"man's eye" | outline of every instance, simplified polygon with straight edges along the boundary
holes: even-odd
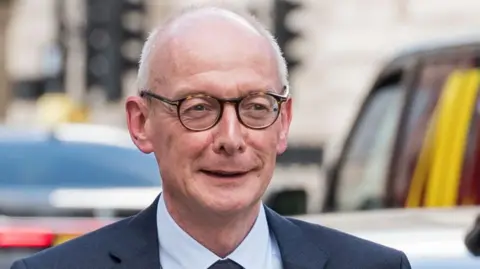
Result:
[[[268,107],[264,105],[260,104],[254,104],[254,109],[257,110],[268,110]]]
[[[262,104],[256,103],[250,103],[252,104],[248,104],[245,108],[248,110],[255,110],[257,111],[268,110],[270,109],[266,106]]]
[[[206,106],[202,104],[199,104],[194,106],[190,109],[192,110],[197,111],[202,111],[207,110]]]
[[[212,106],[208,104],[201,103],[197,104],[194,104],[187,106],[183,109],[182,110],[183,113],[192,113],[209,112],[213,110],[214,110]]]

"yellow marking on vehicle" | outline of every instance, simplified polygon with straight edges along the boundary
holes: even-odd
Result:
[[[419,207],[422,203],[422,194],[425,188],[424,206],[429,207],[452,206],[456,205],[457,201],[468,133],[472,116],[474,112],[476,98],[480,87],[480,71],[476,69],[464,71],[455,71],[448,78],[429,124],[413,175],[405,207]]]
[[[460,177],[462,169],[463,159],[468,131],[479,86],[480,80],[480,72],[477,70],[470,70],[466,71],[455,71],[449,78],[446,84],[440,100],[437,106],[438,112],[437,124],[434,137],[434,152],[428,180],[425,201],[425,207],[435,207],[454,206],[457,201]]]

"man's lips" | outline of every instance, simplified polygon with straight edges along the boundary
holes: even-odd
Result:
[[[227,178],[238,177],[242,176],[248,173],[250,171],[235,171],[217,170],[210,170],[202,169],[201,172],[210,176]]]

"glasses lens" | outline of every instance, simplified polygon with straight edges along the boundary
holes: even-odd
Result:
[[[279,105],[276,99],[272,96],[265,94],[258,94],[249,96],[242,100],[239,106],[239,114],[244,124],[252,128],[262,128],[271,125],[277,118],[279,111]]]
[[[179,108],[179,116],[181,121],[186,128],[193,130],[201,130],[206,129],[212,126],[216,121],[219,115],[221,108],[220,104],[215,98],[204,96],[199,97],[195,97],[189,98],[184,101]]]

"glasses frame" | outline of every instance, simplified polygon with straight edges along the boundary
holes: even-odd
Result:
[[[222,99],[224,98],[218,98],[205,94],[191,94],[179,99],[173,100],[167,98],[160,95],[154,93],[148,90],[140,90],[140,97],[144,98],[148,97],[153,98],[169,105],[176,106],[177,116],[182,126],[191,131],[204,131],[213,128],[219,122],[223,115],[224,109],[226,103],[232,103],[235,107],[237,118],[241,124],[251,129],[258,130],[266,129],[272,125],[276,122],[281,112],[282,104],[290,98],[289,93],[289,89],[286,85],[283,88],[283,94],[279,94],[271,91],[261,91],[248,94],[240,97],[234,98]],[[220,111],[217,116],[214,122],[209,126],[204,128],[198,129],[193,129],[186,126],[181,119],[180,114],[180,108],[183,102],[189,99],[195,98],[202,97],[211,98],[219,102],[220,106]],[[274,98],[277,102],[279,111],[276,116],[274,120],[269,124],[264,126],[258,127],[253,127],[245,123],[241,118],[239,111],[239,105],[245,98],[258,95],[268,95]]]

